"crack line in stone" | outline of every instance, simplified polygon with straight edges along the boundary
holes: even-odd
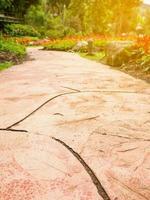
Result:
[[[9,128],[11,129],[4,128],[0,128],[0,131],[5,131],[10,132],[8,131],[13,132],[23,132],[27,133],[29,131],[25,130],[23,130],[19,129],[21,130],[17,129],[13,129]]]
[[[77,123],[87,121],[93,120],[98,118],[99,116],[98,114],[97,116],[91,117],[86,118],[76,119],[70,121],[66,121],[58,123],[57,125],[61,126],[64,125]]]
[[[140,196],[146,200],[150,200],[142,194],[136,191],[124,183],[119,180],[113,176],[109,174],[110,178],[117,182],[121,185],[123,185],[121,186],[127,189],[125,190],[127,190],[134,193],[138,196]]]
[[[95,133],[99,134],[98,135],[108,136],[112,137],[111,136],[113,137],[117,137],[127,139],[137,140],[150,141],[150,139],[142,138],[134,137],[136,138],[132,137],[120,135],[110,134],[105,133],[101,133],[96,131]]]
[[[133,94],[141,94],[150,95],[149,93],[142,93],[142,92],[140,93],[132,91],[124,91],[110,90],[112,91],[104,90],[86,90],[88,91],[84,90],[86,91],[80,91],[68,92],[59,94],[53,97],[52,97],[46,101],[30,113],[18,121],[11,125],[6,128],[7,129],[13,128],[12,127],[17,125],[28,118],[43,107],[50,102],[55,99],[59,97],[71,94],[86,93],[120,93],[124,94],[122,93]]]
[[[39,110],[48,103],[54,99],[59,98],[57,97],[63,96],[68,94],[77,93],[75,92],[69,92],[67,93],[59,94],[49,99],[42,104],[30,113],[23,118],[13,124],[6,128],[7,129],[13,128],[12,127],[17,125],[28,118],[29,117]]]
[[[104,188],[97,177],[94,172],[88,165],[81,156],[70,147],[64,142],[54,137],[52,137],[52,139],[60,143],[61,144],[71,152],[78,160],[82,165],[86,171],[89,175],[93,183],[97,189],[99,195],[105,200],[111,200]]]
[[[69,87],[61,86],[63,88],[72,90],[78,92],[82,92],[80,90]]]

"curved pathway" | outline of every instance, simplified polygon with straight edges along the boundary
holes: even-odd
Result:
[[[32,59],[20,65],[14,66],[0,73],[0,200],[7,200],[104,200],[150,200],[150,86],[142,81],[98,63],[81,58],[77,55],[70,53],[43,51],[36,48],[28,48],[29,55]]]

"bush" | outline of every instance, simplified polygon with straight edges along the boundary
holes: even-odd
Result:
[[[18,37],[14,38],[16,42],[25,46],[30,46],[37,42],[39,39],[38,37]]]
[[[105,50],[107,43],[107,41],[105,40],[101,40],[98,39],[94,40],[93,44],[97,51],[98,50]]]
[[[9,24],[5,26],[5,30],[4,30],[6,34],[10,35],[11,36],[28,36],[35,37],[39,37],[40,35],[33,27],[29,25],[17,24]]]
[[[5,63],[0,63],[0,71],[1,71],[8,68],[14,64],[11,62],[3,62]]]
[[[0,62],[3,63],[7,61],[9,62],[18,63],[26,56],[26,50],[24,46],[20,44],[18,44],[14,41],[9,39],[3,39],[1,36],[0,41]]]
[[[48,38],[52,39],[56,39],[61,38],[64,36],[64,32],[63,31],[55,30],[48,30],[48,32],[47,30],[45,34]]]
[[[57,40],[53,42],[51,42],[51,43],[44,46],[44,49],[46,50],[50,50],[65,51],[72,50],[73,48],[76,44],[76,42],[72,40]]]
[[[44,45],[45,49],[52,50],[56,50],[65,51],[72,50],[76,52],[82,52],[87,53],[89,48],[88,45],[88,38],[84,38],[85,40],[78,39],[78,37],[67,37],[65,38],[64,38],[60,40],[51,41],[49,44]],[[93,43],[93,52],[98,51],[98,52],[101,51],[103,52],[107,42],[105,41],[95,40]],[[53,38],[51,37],[51,39],[55,39]],[[53,34],[53,31],[52,32]]]
[[[41,5],[37,5],[39,6],[31,6],[28,11],[25,17],[25,19],[26,23],[31,25],[37,29],[40,34],[42,38],[47,37],[51,39],[59,39],[64,37],[65,36],[71,36],[75,34],[75,29],[62,22],[62,16],[54,16],[51,12],[46,9]]]
[[[75,36],[77,34],[74,28],[69,27],[65,27],[64,30],[64,36]]]
[[[28,11],[25,17],[25,19],[26,23],[32,25],[34,27],[39,27],[39,28],[43,26],[45,27],[47,22],[47,17],[45,11],[44,11],[42,6],[40,5],[36,6],[31,6]]]
[[[45,36],[49,37],[51,39],[58,39],[62,38],[68,34],[69,34],[69,31],[67,27],[64,27],[66,26],[62,24],[62,20],[60,16],[54,17],[50,16],[46,16],[48,17],[47,22],[46,29],[47,31],[45,32]]]
[[[95,52],[97,53],[92,53],[94,54],[90,55],[86,53],[80,53],[80,57],[81,56],[85,58],[99,62],[104,58],[105,54],[104,52]]]
[[[6,40],[1,38],[0,41],[0,52],[9,52],[14,54],[18,56],[22,56],[23,54],[23,57],[26,53],[25,47],[23,45],[19,44],[18,44],[14,41],[12,39],[8,39]]]
[[[131,49],[133,44],[131,42],[125,41],[112,41],[108,43],[105,50],[106,52],[106,63],[109,65],[119,67],[124,64],[129,62],[130,59],[132,55],[132,53]]]
[[[137,64],[139,64],[144,72],[149,73],[150,73],[150,55],[148,54],[144,54],[142,57],[137,60]]]

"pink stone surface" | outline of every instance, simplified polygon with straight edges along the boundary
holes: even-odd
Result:
[[[65,142],[77,152],[78,152],[95,173],[98,178],[112,200],[150,200],[150,85],[121,72],[113,70],[107,66],[84,59],[76,55],[70,53],[42,51],[36,48],[30,48],[28,51],[33,60],[11,68],[0,73],[0,128],[5,128],[23,118],[49,99],[57,95],[62,94],[49,102],[32,115],[11,128],[15,129],[29,131],[26,133],[22,132],[0,131],[0,200],[102,200],[97,190],[90,177],[81,164],[71,153],[71,152],[59,143],[50,138],[55,137]],[[82,92],[75,92],[79,90]]]
[[[23,135],[19,133],[12,136],[12,133],[8,132],[6,138],[6,133],[1,133],[0,139],[1,143],[1,148],[0,173],[0,194],[1,200],[20,200],[24,199],[26,200],[39,199],[43,200],[50,199],[62,199],[66,200],[71,199],[79,199],[83,200],[87,199],[94,200],[101,200],[95,188],[86,172],[84,170],[82,166],[64,147],[53,141],[47,137],[34,135]]]

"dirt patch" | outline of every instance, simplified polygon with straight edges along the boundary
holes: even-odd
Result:
[[[145,72],[142,70],[140,65],[126,65],[126,67],[125,68],[121,68],[121,72],[122,71],[129,74],[134,77],[137,78],[139,78],[148,82],[149,84],[150,82],[150,73],[149,72]]]
[[[0,63],[10,62],[14,64],[19,64],[23,62],[23,61],[27,61],[32,60],[31,57],[27,56],[29,55],[19,56],[9,52],[0,52]]]
[[[0,62],[4,63],[5,62],[10,62],[10,61],[14,63],[20,63],[20,58],[17,58],[19,57],[11,53],[7,52],[0,52]]]

